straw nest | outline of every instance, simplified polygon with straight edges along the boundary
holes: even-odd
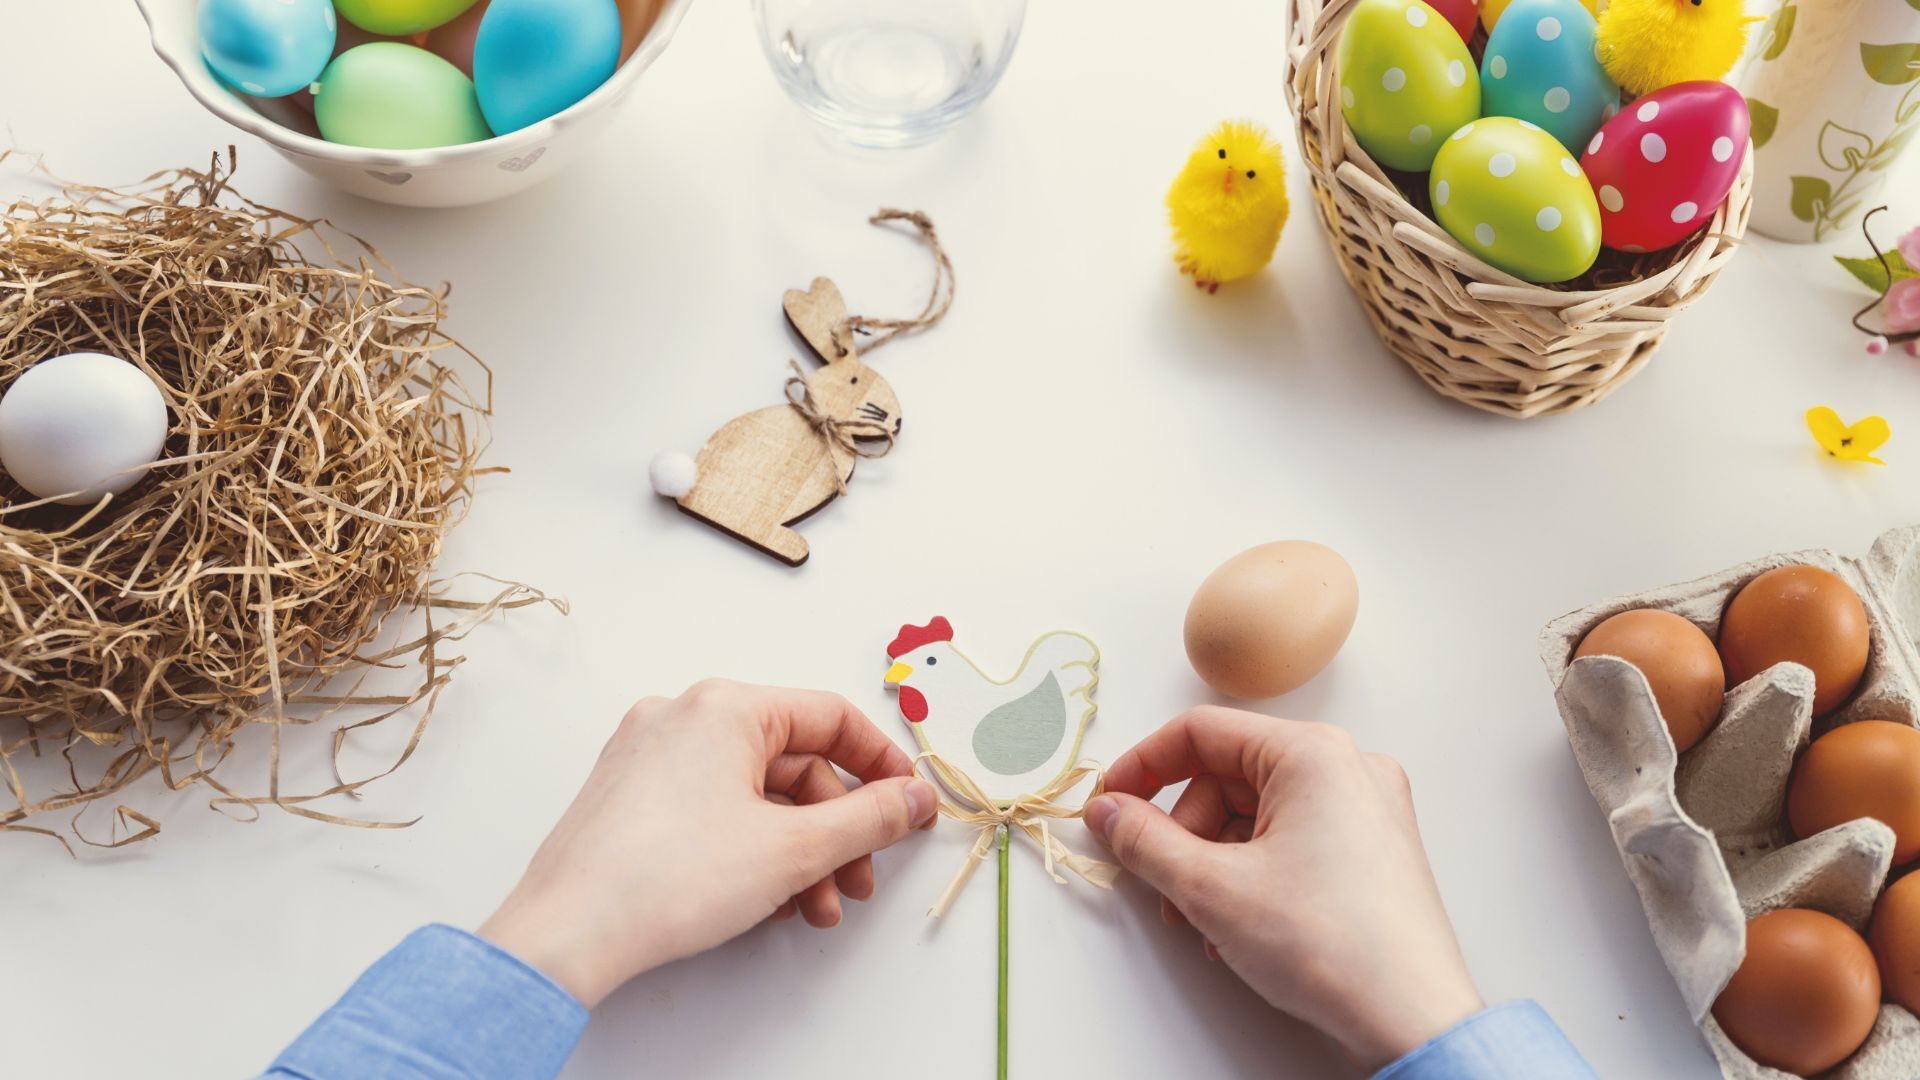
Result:
[[[1640,256],[1603,250],[1596,266],[1575,281],[1549,286],[1531,284],[1494,268],[1462,248],[1432,219],[1421,177],[1386,172],[1359,147],[1342,117],[1335,60],[1338,38],[1356,0],[1291,0],[1286,96],[1298,121],[1300,145],[1317,208],[1327,228],[1336,260],[1383,343],[1437,393],[1478,409],[1517,419],[1556,414],[1593,404],[1621,386],[1649,360],[1673,320],[1703,297],[1742,240],[1751,210],[1752,148],[1730,193],[1703,231],[1667,250]],[[1472,49],[1477,60],[1485,39],[1478,31]]]
[[[229,165],[159,174],[129,193],[70,184],[52,199],[14,202],[0,221],[0,390],[42,358],[91,349],[132,361],[161,387],[171,418],[163,456],[133,489],[86,508],[37,501],[0,473],[0,770],[18,806],[0,812],[0,829],[61,835],[25,820],[73,807],[72,832],[88,843],[125,844],[157,833],[155,819],[121,803],[101,841],[87,839],[77,811],[155,772],[170,789],[206,784],[216,808],[250,819],[266,804],[308,817],[363,825],[309,806],[391,772],[413,752],[437,694],[459,661],[445,647],[490,612],[543,599],[515,585],[477,603],[453,600],[428,577],[446,534],[463,516],[473,489],[487,399],[471,395],[447,356],[483,373],[486,369],[441,331],[446,293],[391,281],[391,268],[356,240],[351,264],[336,254],[325,227],[234,195]],[[279,775],[283,728],[318,724],[330,729],[335,783],[308,795],[282,792]],[[351,731],[403,712],[418,713],[404,747],[383,772],[349,781],[340,775],[338,752]],[[270,763],[245,794],[214,775],[245,727],[271,725]],[[392,678],[366,679],[378,669],[401,669],[405,683],[390,693]]]

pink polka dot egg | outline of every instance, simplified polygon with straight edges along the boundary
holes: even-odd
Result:
[[[1731,190],[1748,150],[1749,115],[1744,98],[1734,88],[1718,81],[1697,81],[1670,85],[1629,103],[1591,137],[1580,161],[1600,206],[1603,245],[1629,253],[1657,251],[1680,242],[1710,221]]]

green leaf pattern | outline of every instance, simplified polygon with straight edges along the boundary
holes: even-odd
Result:
[[[1831,185],[1821,177],[1793,176],[1791,180],[1790,208],[1795,217],[1804,222],[1816,223],[1825,216],[1825,209],[1832,192]]]
[[[1756,150],[1766,145],[1777,127],[1779,116],[1778,109],[1759,100],[1749,97],[1747,103],[1750,115],[1750,138]]]
[[[1778,58],[1788,46],[1794,29],[1797,13],[1797,6],[1790,2],[1784,4],[1768,19],[1761,32],[1759,47],[1759,58],[1764,61],[1770,61]],[[1920,0],[1909,0],[1910,3],[1920,4]]]
[[[1860,48],[1862,63],[1868,75],[1876,81],[1886,85],[1903,85],[1920,79],[1920,43],[1875,44],[1861,43]]]
[[[1837,175],[1832,178],[1803,175],[1790,176],[1789,208],[1796,219],[1813,226],[1813,240],[1820,241],[1835,233],[1860,207],[1864,193],[1855,188],[1864,176],[1888,168],[1920,129],[1920,42],[1901,43],[1861,43],[1858,47],[1863,70],[1870,79],[1883,85],[1908,87],[1893,110],[1892,123],[1877,143],[1871,134],[1828,120],[1817,133],[1816,148],[1820,163]],[[1792,2],[1784,3],[1767,22],[1757,49],[1760,61],[1775,59],[1787,46],[1796,20]],[[1751,138],[1756,149],[1765,146],[1777,131],[1778,108],[1750,98]],[[1871,286],[1870,277],[1884,277],[1876,261],[1869,272],[1842,258],[1842,265]],[[1904,0],[1919,10],[1920,0]]]
[[[1817,140],[1817,150],[1823,164],[1836,171],[1856,171],[1861,168],[1864,160],[1873,150],[1872,140],[1866,134],[1844,127],[1830,120],[1823,125]]]

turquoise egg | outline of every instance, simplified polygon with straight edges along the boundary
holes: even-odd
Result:
[[[1434,161],[1428,185],[1436,220],[1457,242],[1487,263],[1529,282],[1558,282],[1579,276],[1592,266],[1600,249],[1601,221],[1597,200],[1582,168],[1558,141],[1531,122],[1507,117],[1487,117],[1460,128],[1444,143]]]
[[[332,55],[337,27],[332,0],[201,0],[197,12],[197,26],[203,55],[210,69],[227,84],[255,97],[280,97],[305,89],[321,75]]]
[[[502,135],[535,123],[570,107],[601,85],[617,67],[621,42],[621,24],[616,0],[493,0],[482,17],[475,39],[472,70],[481,108],[491,129]]]
[[[1491,32],[1482,58],[1481,83],[1484,115],[1514,117],[1537,125],[1577,154],[1602,124],[1619,110],[1619,91],[1595,57],[1596,20],[1578,0],[1513,0]]]
[[[1389,169],[1418,172],[1429,168],[1441,144],[1454,130],[1480,115],[1480,81],[1465,43],[1442,16],[1421,0],[1358,0],[1341,33],[1337,63],[1343,117],[1362,148],[1378,163]]]

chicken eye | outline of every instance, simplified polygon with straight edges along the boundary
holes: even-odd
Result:
[[[1218,157],[1223,160],[1226,158],[1227,154],[1226,150],[1224,148],[1217,150]]]
[[[925,664],[928,666],[934,666],[937,662],[937,657],[931,656],[925,657]]]
[[[850,378],[850,384],[857,385],[858,381],[857,375]]]
[[[1250,180],[1255,178],[1256,174],[1254,170],[1247,170],[1246,174],[1246,178]]]

